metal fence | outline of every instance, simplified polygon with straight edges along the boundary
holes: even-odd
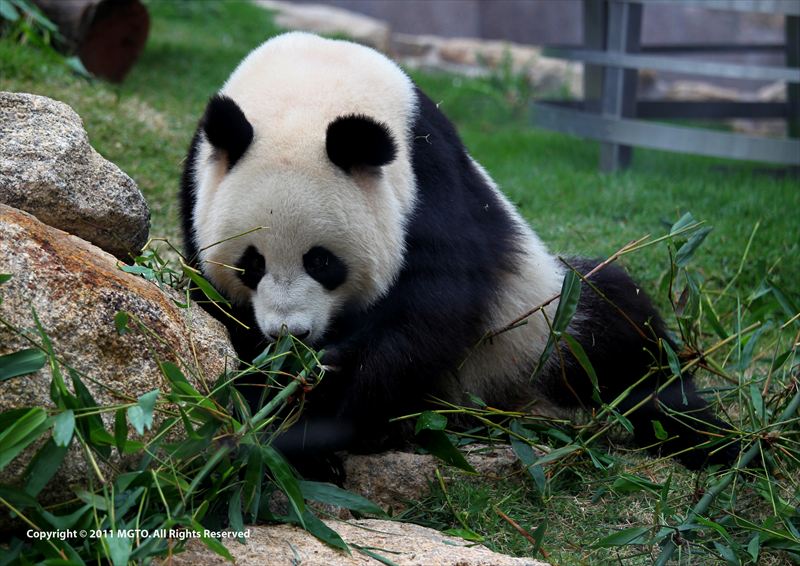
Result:
[[[584,44],[582,48],[547,48],[545,55],[584,63],[584,101],[540,101],[534,105],[534,123],[540,127],[601,141],[600,168],[605,171],[613,171],[629,165],[634,146],[720,157],[800,166],[800,79],[800,0],[584,0]],[[685,5],[695,4],[701,8],[785,14],[785,42],[786,66],[777,67],[692,60],[677,55],[686,53],[745,52],[762,49],[766,46],[736,43],[657,46],[640,44],[642,12],[650,3]],[[642,69],[764,81],[782,81],[787,83],[787,100],[782,102],[652,101],[637,100],[638,73]],[[717,119],[721,118],[781,118],[787,121],[788,138],[770,138],[655,122],[646,119]]]

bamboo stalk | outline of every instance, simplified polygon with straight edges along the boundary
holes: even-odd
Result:
[[[691,524],[697,516],[706,512],[718,495],[728,487],[737,476],[739,471],[746,467],[761,450],[760,442],[756,440],[752,445],[740,458],[730,473],[719,479],[705,494],[686,517],[679,528]],[[800,406],[800,388],[778,420],[778,424],[790,419]],[[662,551],[654,565],[658,566],[664,566],[672,556],[677,546],[671,537]]]

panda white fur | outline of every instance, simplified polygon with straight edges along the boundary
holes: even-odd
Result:
[[[530,407],[539,412],[594,406],[590,379],[565,347],[552,355],[540,377],[531,384],[531,374],[548,340],[548,324],[540,311],[522,325],[473,348],[487,331],[499,328],[560,291],[566,267],[547,249],[486,173],[467,153],[450,122],[400,68],[378,52],[355,43],[292,32],[269,40],[244,59],[219,92],[210,101],[193,140],[185,166],[181,195],[186,253],[221,293],[233,302],[235,315],[251,326],[250,332],[229,323],[233,343],[242,359],[250,360],[284,330],[327,352],[324,362],[336,369],[307,398],[307,423],[330,449],[377,450],[404,440],[408,431],[388,419],[423,409],[430,395],[465,404],[472,393],[496,408]],[[578,309],[568,331],[582,344],[598,374],[602,398],[608,402],[647,373],[649,366],[662,359],[659,338],[673,344],[649,299],[622,270],[611,265],[590,278],[605,298],[584,284]],[[619,408],[623,411],[651,396],[630,418],[640,445],[656,445],[652,421],[659,420],[672,438],[665,445],[669,453],[683,451],[712,438],[703,432],[726,426],[714,417],[688,378],[652,395],[666,375],[655,375],[634,391]],[[706,449],[684,451],[680,458],[689,467],[731,459],[732,449]],[[570,264],[585,274],[598,262],[573,258]],[[557,302],[544,309],[552,321]]]

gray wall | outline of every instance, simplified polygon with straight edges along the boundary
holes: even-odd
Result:
[[[530,43],[550,43],[579,40],[581,0],[291,0],[300,3],[313,3],[328,4],[388,21],[394,31],[413,34],[429,34],[447,37],[477,37],[509,40]]]
[[[502,39],[538,45],[577,43],[581,40],[582,18],[582,0],[292,0],[296,2],[329,4],[389,21],[394,31],[415,34],[431,34],[449,37],[477,37],[489,39]],[[644,43],[693,42],[779,42],[783,40],[783,17],[775,15],[729,12],[685,6],[651,5],[644,9],[643,38]]]
[[[487,39],[501,39],[536,45],[580,44],[582,40],[583,18],[582,0],[291,0],[300,3],[315,3],[332,5],[387,21],[395,32],[436,35],[446,37],[475,37]],[[705,9],[701,7],[655,4],[644,7],[642,27],[642,43],[647,44],[694,43],[783,43],[783,16],[760,13],[747,13]],[[684,57],[725,62],[783,66],[786,58],[781,51],[727,54],[691,54]],[[699,80],[749,90],[762,86],[760,82],[665,73],[660,73],[661,78]]]

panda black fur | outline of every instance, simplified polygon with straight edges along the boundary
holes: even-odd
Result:
[[[542,414],[593,406],[591,381],[566,347],[553,354],[535,384],[529,380],[550,333],[541,311],[520,326],[472,348],[487,333],[559,293],[566,268],[546,248],[481,167],[467,153],[451,123],[393,62],[368,47],[294,32],[270,40],[250,54],[211,101],[193,139],[183,174],[181,195],[186,253],[220,292],[232,301],[235,315],[253,328],[248,331],[224,318],[240,358],[250,360],[284,329],[327,351],[324,363],[336,368],[307,399],[307,424],[329,449],[380,450],[403,440],[408,432],[387,419],[421,410],[431,395],[466,404],[471,393],[492,406],[512,409],[527,406]],[[650,300],[621,268],[611,265],[589,279],[602,296],[584,283],[578,308],[568,331],[581,343],[598,374],[602,399],[609,402],[647,373],[654,362],[664,362],[659,339],[675,347]],[[620,407],[622,412],[647,399],[630,417],[639,445],[658,445],[652,422],[659,420],[671,437],[664,447],[691,468],[731,459],[735,449],[688,449],[709,440],[725,424],[714,417],[687,377],[652,395],[666,375],[656,374],[629,395]],[[598,262],[571,258],[570,265],[585,275]],[[555,301],[544,310],[552,321]]]

